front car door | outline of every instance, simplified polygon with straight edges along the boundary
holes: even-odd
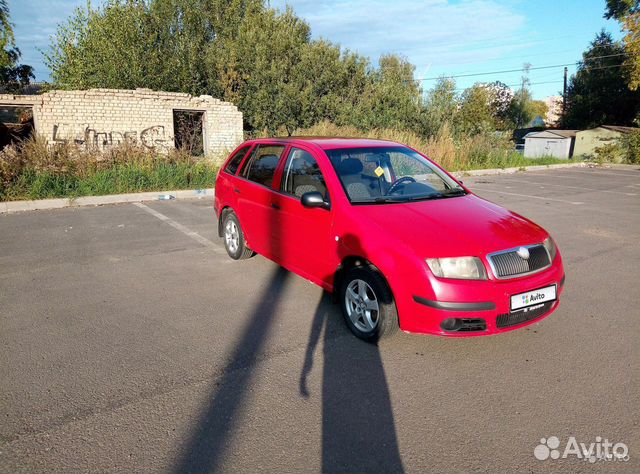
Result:
[[[331,240],[331,231],[333,215],[331,210],[316,208],[307,208],[301,205],[300,197],[307,192],[318,191],[324,195],[326,199],[330,199],[324,177],[317,160],[311,152],[297,146],[291,146],[281,176],[279,188],[280,192],[276,201],[281,247],[281,262],[285,267],[322,286],[329,289],[336,266],[337,255],[335,249],[335,242]]]

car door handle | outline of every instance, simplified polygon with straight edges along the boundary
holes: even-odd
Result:
[[[280,210],[281,208],[279,204],[275,203],[271,203],[271,207],[276,210]]]
[[[234,188],[234,192],[239,194],[240,192],[241,191],[237,188]]]

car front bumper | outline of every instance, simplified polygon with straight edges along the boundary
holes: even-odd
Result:
[[[506,280],[467,281],[438,279],[432,283],[433,291],[431,297],[414,290],[410,294],[405,291],[399,309],[401,330],[412,333],[429,334],[453,337],[470,337],[496,334],[511,331],[538,322],[552,313],[557,309],[564,288],[565,276],[561,259],[557,258],[551,267],[537,274]],[[511,311],[511,296],[556,284],[556,299],[550,302],[531,306],[522,310]]]

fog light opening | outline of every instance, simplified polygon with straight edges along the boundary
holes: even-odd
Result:
[[[460,328],[461,324],[461,320],[457,318],[450,318],[443,320],[441,323],[441,328],[446,331],[456,331]]]

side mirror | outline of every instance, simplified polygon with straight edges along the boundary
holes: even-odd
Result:
[[[320,192],[314,191],[305,193],[301,197],[301,203],[304,207],[311,208],[317,208],[330,209],[330,203],[324,199],[323,195]]]

